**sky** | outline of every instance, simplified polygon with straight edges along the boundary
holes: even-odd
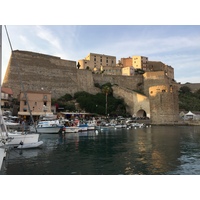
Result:
[[[62,59],[77,61],[86,57],[90,53],[95,53],[116,56],[117,61],[123,58],[136,55],[146,56],[151,61],[160,61],[174,68],[175,80],[182,83],[190,82],[191,83],[200,83],[200,25],[6,25],[11,44],[13,50],[20,50],[31,51],[54,56],[58,56]],[[5,25],[2,28],[2,44],[3,48],[2,63],[2,72],[3,78],[5,73],[11,53],[11,51],[5,29]]]

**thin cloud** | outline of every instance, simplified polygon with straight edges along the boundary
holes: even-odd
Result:
[[[49,45],[61,51],[62,49],[61,43],[60,39],[55,36],[57,35],[52,34],[51,31],[47,30],[47,29],[40,26],[37,26],[36,33],[36,34],[40,39],[45,40],[48,44],[49,42]]]
[[[200,67],[200,37],[198,33],[200,30],[199,26],[120,26],[53,26],[10,26],[8,27],[14,49],[17,49],[37,52],[60,57],[64,59],[77,61],[86,57],[90,53],[99,53],[116,56],[117,61],[122,58],[137,55],[147,56],[149,60],[160,61],[174,68],[175,76],[175,80],[183,80],[182,77],[192,78],[190,80],[197,80],[194,76],[200,75],[197,69]],[[7,38],[4,35],[3,43],[6,43],[3,56],[4,68],[6,68],[8,63],[8,59],[10,55]],[[188,72],[188,69],[195,71],[195,69],[197,74]]]

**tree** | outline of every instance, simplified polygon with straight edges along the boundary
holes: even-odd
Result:
[[[79,62],[78,62],[77,67],[79,70],[80,66],[81,66]]]
[[[182,86],[179,91],[179,92],[183,94],[190,93],[191,93],[191,89],[187,86]]]
[[[112,87],[111,89],[111,84],[106,84],[102,86],[102,93],[106,95],[106,108],[105,113],[107,117],[107,112],[108,104],[107,106],[108,99],[107,101],[107,96],[113,92]]]

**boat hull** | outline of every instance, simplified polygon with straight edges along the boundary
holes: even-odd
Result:
[[[39,138],[39,134],[38,133],[26,134],[10,133],[8,133],[8,137],[11,138],[10,141],[9,141],[5,144],[10,145],[15,145],[13,146],[17,145],[17,146],[21,144],[19,143],[27,144],[34,143],[38,142]]]
[[[55,127],[38,127],[36,128],[38,133],[58,133],[60,129],[61,128],[57,126]],[[32,132],[36,132],[35,128],[33,127],[29,130]]]
[[[0,172],[1,170],[4,158],[6,157],[6,152],[4,148],[0,148]]]
[[[41,147],[43,145],[43,141],[38,141],[40,142],[26,144],[20,145],[16,148],[20,149],[29,149]]]
[[[79,128],[77,127],[65,127],[65,133],[74,133],[79,132]]]

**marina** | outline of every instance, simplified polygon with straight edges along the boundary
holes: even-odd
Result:
[[[99,130],[73,133],[57,134],[41,134],[41,140],[44,142],[41,148],[33,149],[15,149],[8,152],[1,174],[8,175],[200,175],[200,158],[199,154],[200,148],[200,126],[151,126],[151,127],[124,129],[115,129]]]

